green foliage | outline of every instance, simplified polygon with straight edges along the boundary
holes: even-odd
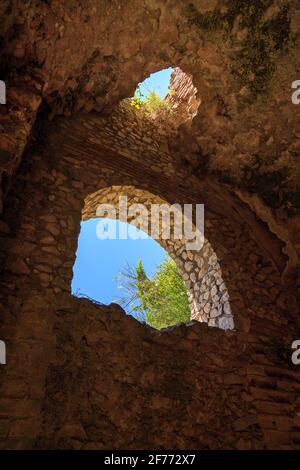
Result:
[[[171,114],[171,107],[169,103],[169,102],[164,99],[161,98],[156,92],[152,91],[151,91],[145,100],[145,105],[146,109],[149,114],[155,114],[166,115]]]
[[[143,299],[144,293],[148,291],[149,287],[149,281],[141,261],[140,260],[135,268],[134,268],[127,264],[121,273],[117,277],[119,284],[119,289],[124,289],[126,293],[125,296],[120,299],[120,302],[124,309],[125,309],[131,313],[140,321],[146,321],[146,305]]]
[[[136,290],[136,294],[138,302],[138,305],[134,307],[136,311],[147,312],[147,297],[152,288],[151,281],[147,277],[146,273],[141,260],[139,260],[135,269]]]
[[[130,104],[135,108],[143,111],[147,114],[152,115],[159,115],[163,117],[171,116],[173,112],[170,103],[166,100],[160,97],[155,91],[151,90],[147,96],[143,95],[139,87],[138,87],[134,96],[131,100]],[[170,90],[169,94],[172,94],[172,90]]]
[[[189,321],[190,317],[190,312],[187,291],[181,276],[175,263],[172,259],[167,258],[160,266],[152,281],[151,286],[145,297],[147,308],[147,312],[146,319],[149,324],[155,328],[159,329],[183,322]]]
[[[187,291],[177,267],[175,263],[171,258],[167,257],[159,267],[153,278],[149,279],[146,274],[143,265],[140,260],[135,268],[127,266],[125,271],[121,272],[121,277],[125,282],[122,287],[126,289],[126,296],[122,300],[123,306],[130,307],[131,311],[139,320],[143,320],[153,327],[157,329],[168,327],[175,324],[189,321],[190,317],[190,312]]]
[[[131,103],[130,101],[131,106],[135,107],[136,109],[140,109],[144,107],[144,104],[143,99],[144,95],[142,93],[140,89],[140,87],[138,87],[133,98],[131,98]]]

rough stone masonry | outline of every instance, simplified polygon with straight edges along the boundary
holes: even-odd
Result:
[[[0,449],[300,449],[300,367],[291,363],[291,343],[300,337],[299,305],[300,271],[299,191],[300,108],[292,102],[292,83],[299,78],[300,5],[296,0],[253,1],[213,0],[209,1],[155,0],[136,1],[74,0],[69,2],[5,0],[0,4],[0,79],[6,83],[6,104],[0,105],[0,339],[6,343],[7,363],[0,366]],[[125,190],[133,201],[205,204],[205,245],[193,256],[171,240],[165,246],[177,263],[188,288],[193,322],[157,332],[127,316],[118,305],[103,306],[71,296],[70,287],[81,220],[93,218],[98,201],[113,201]],[[175,67],[174,92],[168,99],[179,109],[180,121],[169,126],[137,113],[123,100],[133,95],[136,85],[154,71],[171,66]]]

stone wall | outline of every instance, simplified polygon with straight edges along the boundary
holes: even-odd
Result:
[[[102,217],[119,218],[119,197],[126,197],[128,208],[136,204],[143,204],[147,213],[139,211],[134,215],[128,217],[123,221],[131,223],[154,237],[175,261],[181,273],[188,291],[191,314],[191,319],[200,321],[209,322],[210,326],[216,326],[226,329],[233,329],[234,324],[227,290],[216,255],[208,241],[201,237],[202,249],[192,250],[187,247],[188,240],[184,237],[180,239],[175,238],[174,224],[177,220],[170,216],[170,235],[166,239],[161,222],[157,228],[151,218],[151,225],[148,217],[151,213],[151,206],[156,205],[162,208],[160,214],[172,207],[165,200],[146,191],[130,186],[112,186],[98,191],[86,198],[83,213],[83,221],[97,216],[97,210],[100,204],[107,204],[109,212],[104,213]],[[177,228],[184,234],[183,220],[178,219]],[[194,225],[192,231],[197,232]]]
[[[185,73],[190,74],[201,99],[199,111],[188,129],[180,128],[176,142],[178,160],[191,166],[191,170],[202,177],[207,170],[244,196],[258,195],[255,212],[274,230],[274,220],[277,235],[286,229],[284,236],[299,247],[299,232],[294,225],[299,223],[299,176],[297,156],[299,152],[299,121],[295,107],[291,100],[291,83],[299,78],[299,4],[297,0],[275,0],[265,3],[258,2],[254,4],[224,0],[206,2],[179,0],[146,0],[142,9],[138,0],[123,2],[107,0],[75,0],[64,6],[58,2],[29,1],[25,9],[23,0],[2,0],[0,10],[2,19],[0,27],[1,44],[0,76],[7,84],[8,95],[12,86],[19,95],[32,83],[50,117],[58,114],[68,116],[75,115],[79,110],[109,112],[123,99],[132,96],[137,85],[151,73],[170,66],[178,67]],[[27,136],[32,125],[30,105],[21,107],[24,121],[30,123]],[[9,141],[14,141],[16,130],[13,124],[9,130]],[[266,206],[272,208],[272,214],[265,214]],[[9,170],[14,173],[18,165],[12,165]],[[14,121],[18,121],[19,113],[15,111]]]
[[[0,447],[4,449],[60,448],[289,449],[300,449],[300,368],[291,364],[291,342],[299,337],[300,278],[299,273],[300,234],[299,229],[299,119],[291,97],[291,83],[299,78],[300,10],[298,0],[276,0],[260,2],[162,0],[128,1],[109,0],[38,1],[6,0],[0,2],[0,78],[7,86],[7,105],[0,105],[0,338],[7,343],[7,364],[0,367]],[[191,309],[196,322],[160,332],[137,323],[117,306],[98,305],[71,296],[70,289],[80,223],[96,193],[127,186],[169,203],[204,203],[206,244],[190,270],[189,259],[176,258],[186,282],[192,282]],[[172,66],[180,69],[192,79],[201,101],[196,117],[169,134],[118,103],[134,94],[137,84],[153,72]],[[233,322],[234,330],[225,332],[221,320]],[[199,285],[190,277],[199,272]],[[222,302],[222,315],[216,315]]]
[[[290,361],[290,346],[299,331],[299,319],[294,284],[283,274],[288,257],[282,252],[283,245],[228,188],[213,178],[200,180],[192,176],[181,177],[169,152],[153,154],[153,141],[127,151],[112,139],[108,145],[108,135],[114,136],[121,125],[109,123],[106,131],[101,116],[90,114],[48,123],[45,140],[32,147],[23,160],[2,221],[6,229],[1,235],[1,274],[0,285],[1,337],[7,344],[7,365],[1,369],[0,404],[1,448],[8,448],[236,448],[300,448],[299,399],[300,374]],[[159,332],[139,324],[116,306],[99,306],[71,296],[70,287],[81,218],[93,216],[94,194],[118,186],[129,186],[141,191],[140,197],[147,193],[170,203],[205,203],[205,235],[214,253],[201,261],[200,290],[206,305],[207,280],[221,276],[226,286],[236,330],[228,332],[199,323]]]
[[[174,120],[176,124],[180,125],[188,121],[191,121],[196,115],[201,101],[199,97],[197,97],[197,88],[193,85],[192,76],[183,72],[180,68],[176,67],[173,71],[170,78],[170,88],[171,92],[167,95],[166,99],[171,105],[174,115]]]
[[[7,89],[7,103],[4,105],[0,105],[0,133],[1,137],[0,142],[0,214],[2,213],[4,200],[9,190],[12,179],[19,166],[21,160],[31,132],[31,130],[36,118],[36,114],[42,100],[40,92],[42,87],[41,84],[27,77],[24,81],[12,80],[6,83]]]

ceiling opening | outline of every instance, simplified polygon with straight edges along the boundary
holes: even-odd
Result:
[[[193,119],[197,113],[200,103],[200,99],[196,88],[193,84],[191,75],[187,74],[177,67],[170,67],[153,73],[137,86],[134,96],[129,100],[131,107],[135,109],[137,113],[148,118],[156,124],[162,127],[168,127],[171,129],[178,128],[180,125]]]

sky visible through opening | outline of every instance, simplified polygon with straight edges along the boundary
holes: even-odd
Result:
[[[143,96],[141,99],[145,100],[148,95],[150,91],[155,91],[163,100],[168,93],[170,81],[170,76],[174,69],[170,67],[157,72],[152,74],[139,85],[139,88]]]
[[[102,240],[97,237],[97,224],[102,219],[96,218],[81,222],[81,229],[78,241],[78,247],[76,259],[73,269],[72,291],[73,295],[82,296],[82,295],[105,304],[109,304],[113,302],[118,303],[120,298],[125,294],[119,287],[120,283],[116,280],[117,275],[121,272],[127,263],[132,266],[136,266],[139,259],[141,259],[145,268],[147,275],[153,277],[157,267],[164,259],[166,251],[159,244],[149,236],[143,233],[146,238],[140,239],[114,240],[108,239]],[[116,222],[117,234],[119,229],[120,225],[128,225],[117,220]],[[137,233],[142,233],[137,229],[135,229]]]
[[[78,242],[78,248],[75,263],[73,269],[72,291],[73,295],[82,296],[86,296],[96,301],[107,304],[114,302],[118,303],[123,294],[120,288],[120,282],[116,279],[127,263],[133,267],[135,266],[140,258],[142,261],[148,277],[152,277],[155,273],[158,266],[165,258],[165,251],[158,243],[148,236],[144,239],[110,240],[111,239],[102,240],[97,237],[96,230],[97,225],[100,219],[91,219],[81,223],[81,229]],[[161,98],[165,98],[169,90],[170,78],[173,68],[168,68],[152,74],[143,82],[138,86],[143,95],[144,100],[151,91],[157,92]],[[117,230],[122,222],[116,220]]]

